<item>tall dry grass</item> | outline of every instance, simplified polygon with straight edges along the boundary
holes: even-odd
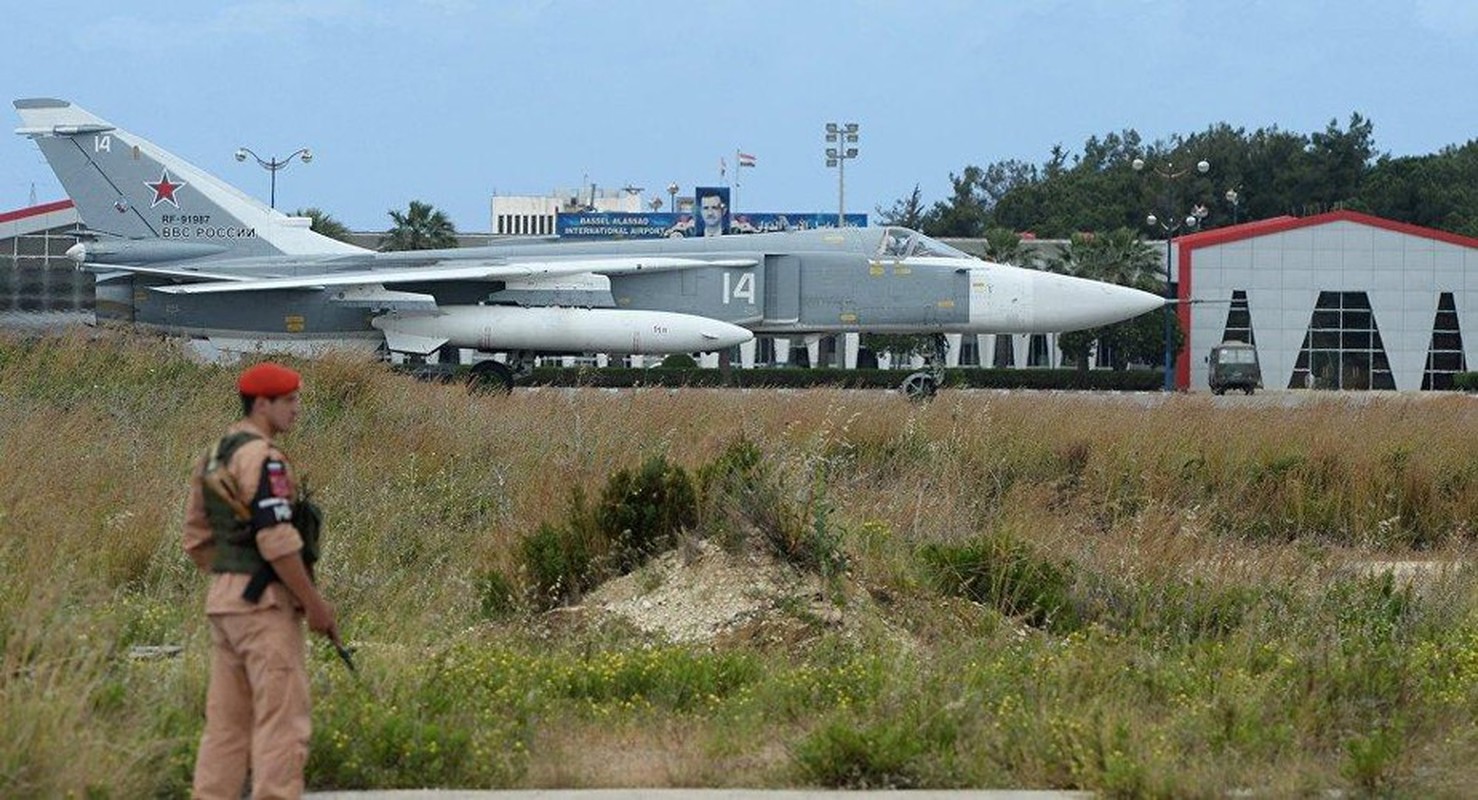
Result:
[[[1116,397],[1023,393],[947,393],[923,406],[886,392],[541,389],[492,398],[414,381],[349,357],[304,362],[306,416],[282,444],[327,508],[328,532],[321,579],[352,639],[365,643],[365,669],[385,704],[353,695],[329,658],[315,658],[321,738],[349,755],[314,767],[332,781],[396,780],[392,767],[370,767],[352,737],[367,730],[421,757],[428,741],[489,756],[485,772],[460,774],[441,761],[423,762],[423,773],[505,785],[599,785],[605,781],[780,785],[829,780],[826,767],[857,749],[908,754],[896,777],[922,785],[1084,786],[1124,794],[1213,794],[1232,784],[1295,792],[1321,786],[1413,786],[1443,794],[1478,752],[1478,737],[1462,732],[1463,704],[1478,699],[1478,616],[1471,571],[1434,585],[1385,632],[1340,616],[1386,608],[1355,565],[1375,559],[1469,559],[1478,517],[1478,406],[1469,397],[1328,396],[1288,408],[1275,403],[1227,407],[1201,397]],[[206,635],[199,612],[204,584],[178,551],[185,477],[192,461],[237,414],[233,368],[197,365],[168,343],[105,333],[0,342],[0,670],[0,794],[171,794],[183,787],[200,724]],[[606,668],[583,655],[651,644],[606,631],[567,642],[534,619],[488,626],[481,593],[490,573],[518,576],[517,541],[564,514],[575,487],[595,497],[610,475],[658,453],[696,471],[742,435],[830,512],[857,582],[878,600],[884,618],[858,640],[812,631],[798,653],[754,645],[775,674],[702,707],[631,708],[549,690],[543,680],[588,685]],[[963,543],[990,531],[1075,569],[1074,600],[1087,623],[1076,632],[1026,631],[994,610],[934,595],[915,554],[924,543]],[[504,658],[482,714],[408,723],[396,715],[449,702],[429,690],[448,647],[474,647],[479,671]],[[615,752],[676,737],[683,746],[616,773],[559,754],[605,746]],[[703,658],[681,653],[642,669],[702,683]],[[137,645],[182,645],[182,658],[149,661],[130,656]],[[592,670],[576,682],[561,659]],[[1386,707],[1392,696],[1414,703],[1409,713]],[[1433,675],[1413,672],[1422,647]],[[888,720],[928,721],[904,731]],[[1395,747],[1398,732],[1421,747]]]

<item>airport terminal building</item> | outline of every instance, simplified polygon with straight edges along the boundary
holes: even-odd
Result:
[[[1238,340],[1256,346],[1265,389],[1415,390],[1451,389],[1454,374],[1478,364],[1478,240],[1349,211],[1337,211],[1308,217],[1281,217],[1192,234],[1173,240],[1171,254],[1177,267],[1180,320],[1189,337],[1177,365],[1176,385],[1183,390],[1207,391],[1208,349],[1223,340]]]

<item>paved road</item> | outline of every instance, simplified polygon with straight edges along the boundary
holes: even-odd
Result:
[[[708,788],[701,790],[686,788],[665,788],[661,790],[642,790],[638,788],[600,788],[600,790],[530,790],[506,791],[418,790],[378,791],[323,791],[305,796],[317,800],[1080,800],[1087,800],[1095,796],[1089,791],[939,790],[889,791],[780,790],[749,790],[745,788]]]

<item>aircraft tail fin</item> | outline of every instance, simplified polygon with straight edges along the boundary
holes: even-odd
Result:
[[[68,101],[46,98],[29,98],[13,102],[23,124],[16,132],[34,139],[76,207],[86,228],[126,239],[156,239],[183,244],[179,257],[199,258],[202,251],[214,251],[217,257],[237,257],[365,252],[360,248],[311,232],[308,220],[284,215],[212,175],[144,139],[118,128]]]

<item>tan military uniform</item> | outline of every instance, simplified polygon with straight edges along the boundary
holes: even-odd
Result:
[[[206,601],[212,640],[211,672],[206,707],[206,722],[197,758],[192,797],[239,799],[247,771],[252,771],[252,800],[299,797],[304,792],[303,773],[311,730],[310,707],[301,610],[291,591],[279,582],[270,583],[257,604],[242,598],[250,574],[213,573]],[[263,431],[244,420],[233,425],[226,434],[247,430],[261,437],[242,444],[231,457],[228,467],[247,502],[257,494],[264,463],[269,457],[288,463]],[[214,548],[202,489],[203,458],[192,474],[184,531],[184,549],[199,568],[210,572]],[[256,544],[262,556],[269,561],[302,550],[303,540],[292,524],[279,524],[257,531]],[[273,486],[273,494],[291,497],[291,477],[286,487]]]

